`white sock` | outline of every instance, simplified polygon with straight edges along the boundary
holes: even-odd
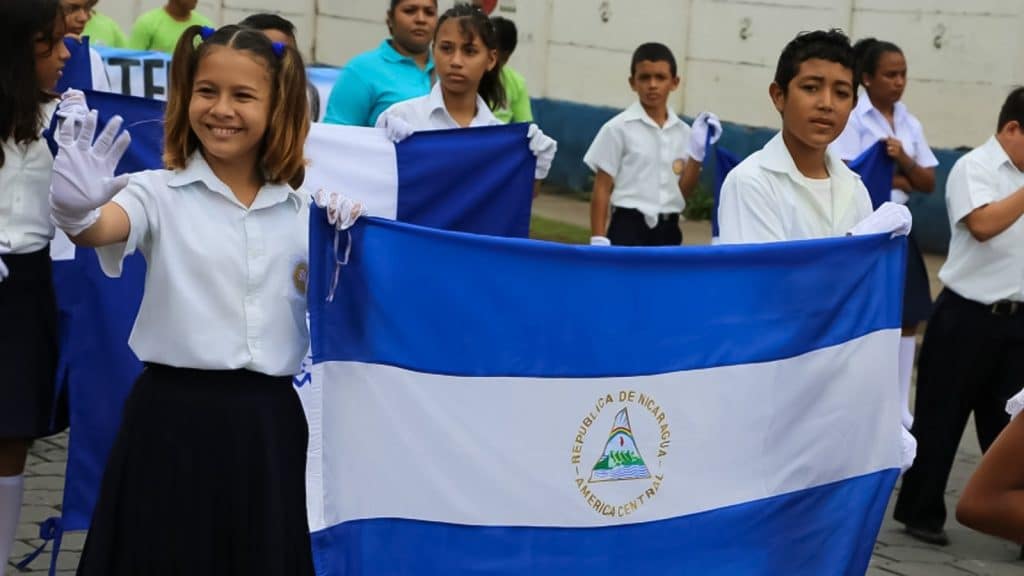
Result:
[[[12,548],[18,524],[24,486],[23,475],[16,476],[0,476],[0,576],[4,574]]]
[[[914,361],[916,348],[916,337],[901,337],[900,342],[899,367],[899,379],[901,406],[901,417],[903,426],[909,430],[912,426],[913,420],[913,416],[909,409],[909,394],[914,365]]]

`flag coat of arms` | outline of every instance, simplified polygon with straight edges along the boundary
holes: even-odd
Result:
[[[434,574],[755,574],[860,575],[865,571],[900,462],[900,423],[896,379],[905,239],[871,236],[760,245],[693,248],[593,248],[447,232],[374,219],[362,219],[352,230],[348,262],[341,270],[333,299],[327,300],[338,257],[334,231],[312,214],[309,293],[314,379],[321,382],[320,489],[311,494],[310,517],[319,575]]]

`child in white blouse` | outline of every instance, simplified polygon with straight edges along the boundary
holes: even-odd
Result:
[[[91,145],[97,112],[89,112],[77,137],[70,121],[61,126],[51,196],[55,220],[77,244],[97,247],[103,269],[118,276],[122,257],[138,248],[145,255],[148,266],[142,304],[129,342],[146,367],[125,404],[121,427],[109,460],[79,569],[80,575],[153,573],[153,567],[180,574],[186,557],[190,573],[313,574],[305,504],[305,459],[307,432],[304,415],[291,383],[308,348],[305,291],[309,197],[297,190],[304,177],[303,143],[309,128],[305,70],[299,52],[256,31],[231,25],[217,30],[193,26],[180,38],[173,59],[166,120],[164,161],[168,168],[113,178],[113,170],[129,143],[125,132],[115,138],[121,119],[114,117]]]
[[[503,125],[490,110],[504,106],[505,91],[500,78],[500,66],[497,54],[498,42],[494,25],[483,12],[466,4],[459,4],[442,15],[435,30],[433,54],[438,80],[428,95],[400,102],[391,106],[378,117],[376,127],[385,129],[392,140],[398,142],[417,131]],[[528,133],[530,149],[537,159],[535,178],[542,181],[546,177],[557,149],[557,143],[541,131],[535,124],[531,124]]]
[[[49,256],[49,243],[54,234],[47,197],[53,159],[41,135],[57,105],[53,92],[69,54],[62,40],[65,28],[63,14],[58,0],[6,0],[0,4],[0,136],[0,308],[0,422],[0,575],[5,572],[18,523],[24,488],[23,473],[30,441],[62,430],[65,418],[53,418],[57,357],[57,309]]]

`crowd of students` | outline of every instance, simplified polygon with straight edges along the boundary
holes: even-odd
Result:
[[[22,496],[28,442],[67,427],[56,393],[57,315],[47,246],[58,226],[78,245],[95,247],[105,273],[117,277],[123,256],[141,250],[148,263],[143,300],[129,344],[146,366],[130,394],[78,570],[78,574],[311,574],[313,570],[305,506],[306,422],[291,383],[308,346],[305,294],[293,285],[293,267],[306,259],[309,202],[325,207],[331,224],[343,229],[360,216],[362,207],[335,192],[303,193],[303,150],[312,106],[305,69],[288,22],[262,16],[216,30],[189,20],[177,34],[151,22],[153,41],[173,49],[165,130],[164,169],[114,177],[114,169],[131,142],[116,117],[101,128],[82,93],[53,94],[68,53],[61,39],[78,28],[76,13],[95,4],[76,0],[8,0],[0,5],[0,26],[7,59],[0,66],[0,313],[0,573],[7,562]],[[973,410],[986,456],[957,513],[962,520],[1005,537],[1024,540],[1024,483],[1015,450],[1021,445],[1020,419],[997,440],[1008,421],[1005,402],[1022,388],[1018,347],[1024,340],[1024,262],[1019,251],[1024,205],[1024,88],[1006,99],[993,137],[954,165],[946,192],[953,238],[935,311],[921,286],[920,254],[911,241],[903,327],[906,338],[927,318],[915,413],[902,416],[919,444],[919,459],[906,475],[895,513],[914,537],[945,544],[943,492],[960,435]],[[729,173],[722,188],[719,210],[722,243],[758,243],[869,233],[907,234],[911,230],[906,194],[933,190],[935,160],[919,123],[901,103],[908,65],[898,46],[871,40],[852,46],[842,31],[801,33],[783,48],[767,95],[782,119],[780,133]],[[455,129],[532,119],[521,76],[504,71],[515,42],[514,26],[462,4],[438,16],[436,0],[391,0],[387,15],[391,37],[345,66],[328,102],[327,121],[380,127],[396,143],[418,130]],[[592,245],[680,245],[678,217],[696,184],[708,146],[722,134],[717,116],[703,112],[688,126],[667,104],[680,81],[673,53],[662,44],[644,43],[633,54],[628,81],[638,100],[602,127],[583,160],[596,173],[591,208]],[[844,162],[881,139],[895,163],[892,200],[874,213],[865,185]],[[537,159],[536,179],[544,179],[557,149],[556,142],[531,124],[527,144]],[[902,398],[907,399],[914,349],[906,340],[900,353]],[[54,114],[60,118],[55,159],[40,136]],[[171,5],[193,15],[194,2],[171,0]]]

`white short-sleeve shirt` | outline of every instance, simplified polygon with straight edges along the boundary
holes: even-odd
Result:
[[[721,243],[756,243],[843,236],[856,224],[872,213],[872,205],[868,191],[857,174],[850,169],[832,151],[826,152],[826,165],[829,175],[829,185],[826,189],[820,181],[809,181],[797,168],[779,132],[760,150],[751,155],[729,172],[721,188],[718,212]]]
[[[991,136],[987,142],[960,158],[952,168],[946,186],[946,203],[951,229],[951,236],[948,256],[938,276],[946,286],[963,297],[986,304],[1002,300],[1024,301],[1024,218],[1020,218],[1000,234],[984,242],[979,242],[970,232],[963,219],[974,210],[1005,198],[1024,186],[1024,173],[1014,165],[997,139]]]
[[[613,207],[634,209],[652,217],[662,213],[681,213],[685,207],[685,201],[679,189],[678,182],[688,157],[688,145],[691,129],[670,108],[665,126],[660,126],[650,118],[638,101],[603,125],[585,155],[584,161],[592,171],[603,170],[615,180],[610,201]]]
[[[281,377],[297,373],[309,346],[306,319],[307,240],[309,209],[308,198],[285,184],[262,186],[250,208],[240,203],[229,188],[216,177],[200,153],[196,152],[182,171],[158,170],[136,173],[113,201],[124,209],[131,223],[127,242],[97,249],[103,271],[114,278],[120,275],[122,257],[139,249],[148,261],[143,300],[128,343],[141,360],[179,367],[214,370],[245,369]]]
[[[44,138],[26,143],[15,143],[12,137],[0,143],[4,153],[4,162],[0,170],[0,246],[15,254],[23,254],[43,250],[54,236],[54,227],[50,218],[49,193],[53,161],[53,157]],[[56,101],[42,106],[40,122],[40,135],[48,124],[56,107]]]
[[[893,121],[894,125],[890,125],[883,115],[873,105],[865,91],[861,90],[857,106],[850,115],[848,123],[842,134],[830,147],[844,160],[850,161],[856,158],[867,149],[881,139],[894,138],[899,139],[905,152],[921,167],[930,168],[938,165],[938,161],[928,144],[921,123],[910,113],[901,101],[894,104]],[[894,188],[891,192],[891,201],[905,204],[909,197],[903,190]]]
[[[428,95],[407,100],[394,104],[387,109],[377,118],[376,127],[380,128],[386,125],[388,117],[397,117],[409,124],[415,131],[419,131],[462,128],[451,116],[445,105],[441,89],[440,82],[436,82]],[[468,127],[472,127],[502,125],[503,123],[495,117],[482,97],[477,94],[476,101],[477,112]]]

